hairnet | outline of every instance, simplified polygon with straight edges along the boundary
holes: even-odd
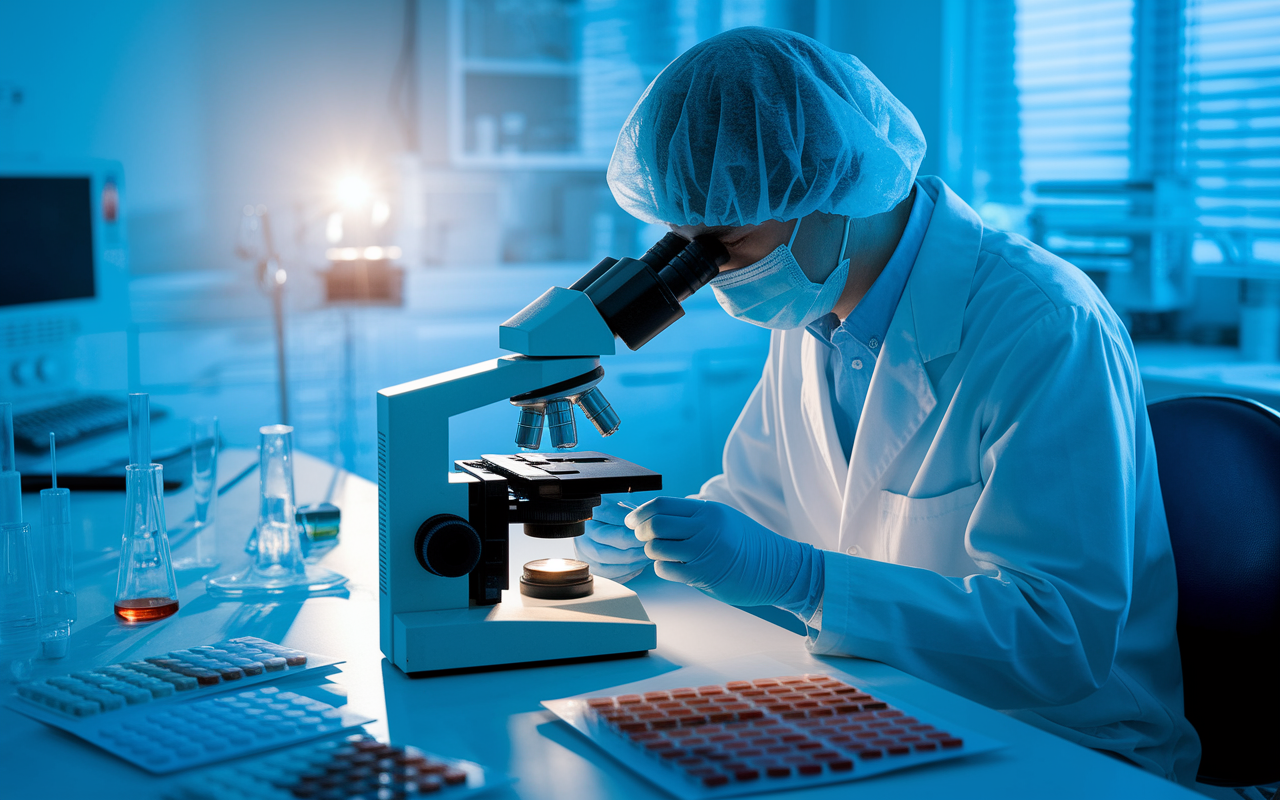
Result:
[[[608,183],[621,208],[647,222],[680,225],[734,226],[800,218],[815,211],[862,218],[887,211],[907,196],[926,148],[923,135],[913,116],[855,56],[836,52],[809,37],[778,29],[747,27],[727,31],[696,45],[667,66],[647,88],[621,129],[608,169]]]

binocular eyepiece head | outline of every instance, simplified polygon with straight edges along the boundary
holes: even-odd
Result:
[[[700,236],[691,241],[669,232],[638,259],[605,259],[569,288],[586,293],[608,326],[632,350],[638,349],[684,314],[680,303],[713,279],[730,256],[722,243],[714,237]],[[556,449],[576,447],[577,436],[573,410],[575,404],[603,436],[609,436],[619,428],[619,418],[597,386],[604,371],[598,367],[594,372],[555,386],[547,387],[510,398],[521,409],[515,442],[523,449],[536,450],[540,445],[544,422]]]
[[[699,236],[690,241],[674,233],[668,233],[638,259],[605,259],[570,287],[588,295],[611,330],[632,350],[638,349],[684,314],[680,303],[717,276],[720,266],[729,260],[728,251],[717,238],[709,236]]]

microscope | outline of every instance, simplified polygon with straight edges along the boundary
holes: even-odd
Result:
[[[702,236],[691,241],[670,233],[639,258],[605,259],[567,288],[553,287],[499,327],[500,347],[516,353],[378,391],[380,646],[387,659],[406,674],[439,673],[494,667],[641,655],[656,646],[656,630],[633,590],[589,572],[585,563],[571,559],[541,559],[525,564],[518,591],[508,588],[510,525],[522,522],[524,535],[544,539],[580,536],[603,494],[660,490],[660,474],[600,452],[568,450],[577,444],[575,405],[604,437],[616,432],[621,421],[597,386],[604,374],[599,357],[615,354],[615,336],[635,351],[685,314],[680,304],[714,277],[730,256],[717,238]],[[449,418],[505,399],[518,408],[516,443],[524,452],[448,463]],[[545,426],[555,451],[537,453]]]

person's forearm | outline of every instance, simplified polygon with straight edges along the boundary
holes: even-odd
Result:
[[[1080,700],[1098,689],[1110,677],[1117,632],[1124,618],[1123,591],[1108,592],[1098,584],[1085,602],[1068,587],[1005,572],[1000,578],[978,574],[964,579],[945,577],[934,572],[830,552],[825,559],[826,585],[832,596],[824,599],[820,637],[814,643],[814,653],[862,657],[883,662],[994,708],[1009,709],[1062,705]]]

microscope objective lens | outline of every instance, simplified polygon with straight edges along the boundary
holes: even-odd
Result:
[[[587,419],[591,422],[601,435],[607,437],[617,431],[620,425],[620,419],[611,407],[609,402],[598,388],[593,388],[580,396],[577,401]]]
[[[552,445],[558,449],[574,448],[577,444],[576,426],[573,414],[573,405],[569,400],[561,398],[549,402],[546,407],[547,426],[550,434]]]
[[[537,450],[540,445],[546,408],[537,404],[536,406],[521,406],[516,436],[516,443],[521,449]]]

